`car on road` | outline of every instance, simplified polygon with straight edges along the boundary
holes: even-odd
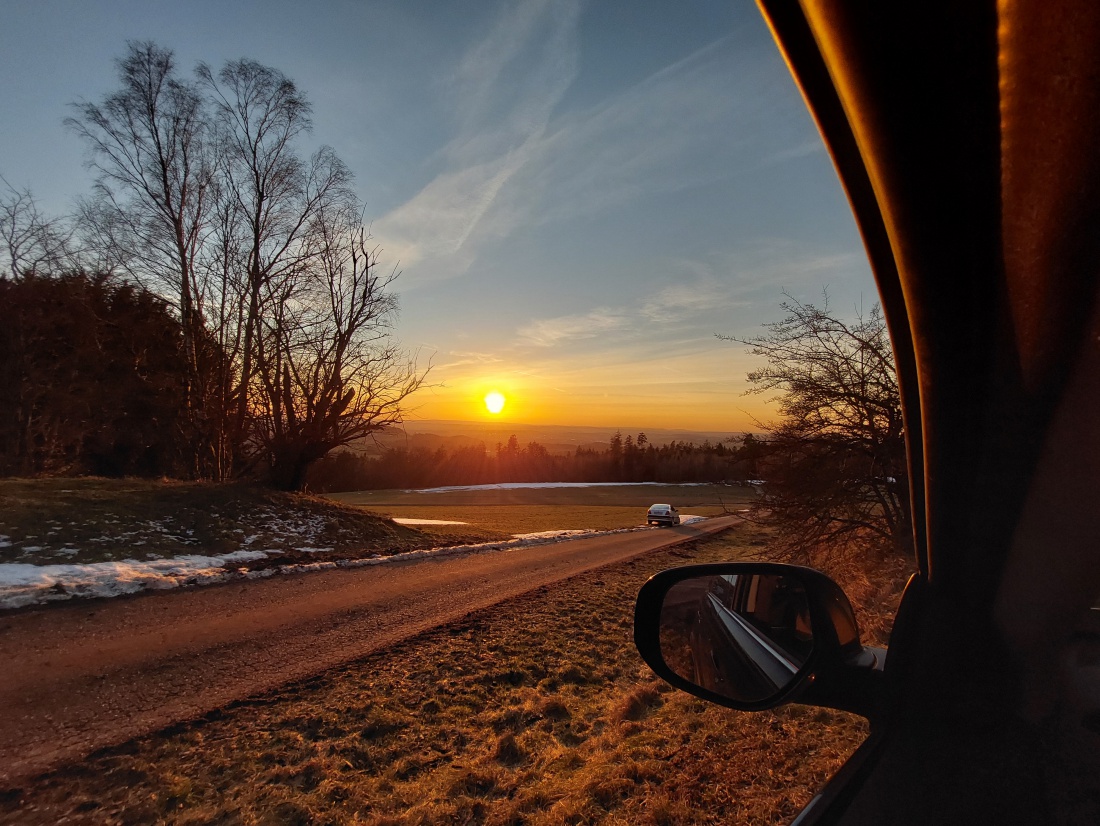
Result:
[[[1100,499],[1096,482],[1100,461],[1100,265],[1100,4],[1085,0],[942,3],[840,3],[829,0],[758,0],[825,140],[853,208],[878,285],[895,355],[904,415],[917,572],[905,589],[886,650],[863,646],[850,601],[831,579],[812,569],[754,561],[665,570],[642,586],[635,611],[635,640],[644,659],[671,684],[729,708],[756,711],[794,702],[855,712],[869,720],[869,737],[795,820],[796,825],[1046,824],[1072,826],[1100,823]],[[751,577],[799,595],[801,609],[760,621],[747,603],[725,601],[716,624],[717,592]],[[809,646],[791,646],[808,633]]]
[[[663,525],[674,526],[680,524],[680,517],[679,513],[675,507],[669,504],[655,504],[650,506],[647,513],[647,525]]]

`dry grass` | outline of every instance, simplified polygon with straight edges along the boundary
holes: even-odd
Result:
[[[699,701],[659,683],[639,660],[630,638],[633,600],[640,583],[652,573],[675,564],[735,558],[760,549],[767,539],[757,528],[744,527],[690,548],[661,552],[573,578],[409,640],[385,653],[101,754],[0,796],[0,822],[26,824],[374,824],[772,824],[788,821],[865,737],[863,721],[849,715],[796,706],[761,714],[738,714]]]

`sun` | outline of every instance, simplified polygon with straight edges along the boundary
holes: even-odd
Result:
[[[497,391],[493,391],[484,396],[484,402],[487,409],[491,414],[499,414],[504,408],[506,401],[504,395]]]

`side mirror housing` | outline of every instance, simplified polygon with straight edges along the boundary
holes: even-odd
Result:
[[[850,711],[872,719],[878,715],[885,650],[863,647],[851,604],[839,586],[821,572],[805,567],[772,563],[722,563],[680,567],[658,573],[641,587],[635,609],[634,640],[642,657],[655,672],[673,686],[723,706],[743,710],[763,710],[794,701]]]

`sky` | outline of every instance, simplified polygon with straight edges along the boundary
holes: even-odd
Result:
[[[755,5],[747,0],[627,3],[568,0],[350,0],[219,2],[0,0],[0,174],[17,189],[30,188],[47,214],[65,214],[92,187],[82,144],[62,124],[74,101],[98,101],[118,86],[114,64],[130,40],[151,40],[174,51],[181,70],[249,56],[290,76],[313,104],[314,127],[302,150],[330,144],[351,169],[385,267],[397,266],[401,310],[396,336],[430,371],[426,388],[410,399],[410,416],[420,419],[488,420],[637,429],[751,430],[775,413],[748,390],[747,373],[761,364],[744,346],[715,336],[752,337],[781,317],[784,294],[818,304],[827,288],[830,306],[844,317],[869,308],[878,298],[852,214],[819,135]],[[500,414],[489,414],[482,399],[494,389],[507,399]]]

